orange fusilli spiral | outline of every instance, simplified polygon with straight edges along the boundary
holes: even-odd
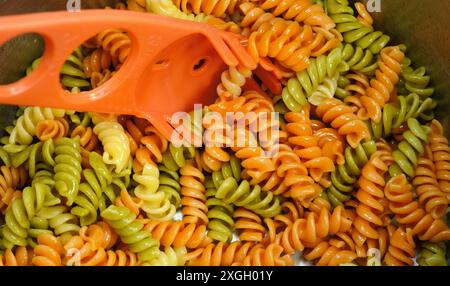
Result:
[[[202,13],[206,15],[211,15],[222,18],[226,16],[234,13],[237,7],[237,4],[241,1],[237,0],[174,0],[175,5],[182,11],[189,14],[191,13],[198,14]]]
[[[244,16],[241,21],[240,25],[244,28],[243,34],[248,37],[251,32],[256,31],[260,27],[262,23],[272,20],[275,16],[273,14],[265,12],[265,11],[251,2],[245,2],[247,3],[242,3],[239,7],[242,12],[243,12]]]
[[[447,208],[449,203],[445,194],[441,190],[437,180],[435,166],[432,160],[429,159],[427,155],[423,155],[419,158],[412,183],[415,188],[419,203],[423,205],[426,212],[431,214],[433,218],[438,219],[446,214]],[[425,147],[429,149],[429,146]]]
[[[33,253],[33,249],[22,246],[16,248],[14,252],[10,249],[6,249],[4,253],[5,254],[0,255],[0,266],[31,266],[32,264]]]
[[[273,15],[278,16],[282,15],[283,18],[287,20],[294,20],[297,22],[302,23],[313,26],[319,26],[329,30],[336,26],[332,19],[327,15],[321,6],[317,4],[313,4],[310,0],[264,0],[260,5],[261,8],[265,10],[270,10]]]
[[[383,226],[384,224],[382,217],[385,211],[384,201],[383,203],[384,195],[383,189],[386,183],[384,177],[388,169],[387,165],[380,157],[382,154],[378,151],[373,154],[368,162],[364,166],[361,172],[361,175],[358,181],[359,187],[356,197],[359,202],[358,206],[356,208],[356,213],[357,215],[354,221],[354,227],[362,236],[373,239],[379,239],[379,232],[374,228],[377,226]]]
[[[206,205],[206,190],[204,184],[205,178],[202,172],[196,167],[194,165],[192,161],[188,161],[180,170],[181,177],[180,180],[181,190],[180,190],[182,197],[181,202],[182,206],[183,220],[186,223],[207,224],[209,220],[207,216],[208,209]]]
[[[281,247],[272,244],[267,248],[260,244],[255,244],[250,242],[244,243],[238,242],[234,242],[230,244],[220,242],[216,244],[210,244],[204,248],[197,249],[186,255],[187,261],[187,265],[208,266],[220,266],[243,265],[241,264],[250,265],[279,266],[292,264],[292,262],[288,256],[281,256],[282,252]]]
[[[127,59],[131,49],[131,41],[129,37],[126,33],[121,30],[117,29],[108,29],[103,31],[96,36],[96,43],[98,47],[102,47],[105,51],[109,52],[113,58],[118,58],[120,64],[123,64]],[[116,67],[117,70],[120,67],[116,66]]]
[[[443,128],[441,124],[437,120],[433,120],[431,124],[431,131],[428,136],[430,148],[432,152],[433,161],[436,169],[436,174],[441,191],[445,193],[449,201],[450,199],[450,149],[449,144],[447,138],[443,134]]]
[[[434,242],[442,241],[450,239],[450,230],[446,223],[441,219],[435,219],[423,209],[415,199],[412,190],[412,185],[407,181],[406,176],[403,174],[398,176],[391,178],[385,188],[386,197],[389,201],[389,208],[395,215],[396,220],[399,224],[412,229],[412,235],[417,237],[421,240],[428,240]]]
[[[416,255],[415,249],[415,245],[411,229],[407,228],[406,232],[401,226],[394,231],[389,240],[389,247],[386,255],[384,261],[387,266],[402,266],[407,265],[412,266],[414,263],[413,259]]]
[[[144,226],[144,230],[149,231],[153,238],[159,240],[162,246],[167,247],[171,246],[176,248],[179,247],[186,247],[190,249],[193,249],[206,246],[213,241],[207,236],[206,229],[206,225],[199,225],[191,223],[185,223],[181,221],[165,222],[152,221],[147,219],[143,219]]]
[[[378,62],[378,68],[376,71],[376,78],[371,80],[370,87],[366,89],[366,94],[360,98],[362,107],[358,112],[358,116],[362,119],[372,119],[374,122],[379,123],[382,116],[382,108],[390,99],[395,87],[399,80],[399,74],[401,71],[401,62],[404,58],[404,54],[397,45],[393,47],[387,47],[382,50],[380,54],[380,58]]]
[[[250,34],[248,41],[248,51],[257,63],[259,58],[268,56],[277,59],[283,65],[295,71],[301,71],[308,67],[310,62],[309,59],[311,55],[318,56],[339,45],[340,40],[332,34],[319,32],[315,33],[312,27],[308,25],[302,27],[296,22],[289,22],[279,18],[275,18],[267,22],[264,22],[258,29]]]
[[[362,108],[361,97],[366,95],[366,91],[370,86],[370,82],[368,76],[362,73],[356,72],[345,75],[345,79],[349,80],[349,84],[344,88],[346,94],[349,95],[344,98],[344,102],[352,106],[354,106],[358,109]]]
[[[74,138],[78,136],[80,139],[80,151],[82,160],[82,164],[83,168],[90,168],[89,157],[89,153],[93,151],[98,151],[101,155],[101,143],[100,145],[97,135],[93,131],[92,127],[86,127],[82,125],[77,125],[72,131],[70,137]]]
[[[317,182],[319,182],[324,174],[335,170],[334,162],[328,157],[323,155],[322,149],[318,145],[318,137],[313,134],[310,120],[309,105],[307,105],[299,112],[291,112],[286,114],[285,117],[286,121],[288,122],[285,127],[287,131],[291,136],[288,136],[288,142],[294,146],[294,151],[304,163],[309,172],[309,175]]]
[[[25,186],[28,178],[28,174],[23,166],[17,168],[4,166],[1,166],[0,169],[1,172],[0,177],[0,210],[4,215],[8,208],[15,199],[21,196],[21,192],[16,190],[21,189]]]
[[[63,118],[57,118],[55,119],[43,120],[39,122],[36,126],[35,134],[40,141],[45,141],[49,139],[55,139],[67,136],[69,125],[67,119]]]
[[[65,252],[63,247],[57,237],[50,234],[43,234],[38,236],[37,240],[38,244],[34,249],[34,256],[32,260],[33,265],[40,266],[62,266],[62,258]]]
[[[328,128],[324,127],[315,129],[313,128],[313,135],[317,137],[318,141],[317,143],[318,147],[322,149],[322,154],[330,159],[334,162],[339,165],[344,165],[345,161],[344,152],[345,140],[338,132],[338,131],[332,128]]]
[[[322,208],[319,213],[310,212],[307,217],[298,219],[291,225],[287,226],[285,230],[276,235],[276,242],[281,245],[286,253],[292,253],[296,251],[302,251],[306,247],[314,245],[324,238],[331,234],[349,231],[352,225],[352,221],[350,216],[346,210],[342,206],[338,206],[331,212],[325,208]]]
[[[340,135],[345,136],[348,143],[352,148],[356,148],[360,143],[363,139],[370,140],[370,133],[368,128],[366,124],[355,115],[351,107],[347,106],[341,101],[337,99],[333,98],[324,100],[321,105],[317,107],[316,112],[317,116],[327,123],[330,123],[333,128],[337,130]]]
[[[260,216],[252,211],[243,208],[239,208],[234,211],[233,216],[235,220],[234,229],[238,231],[240,241],[261,242],[263,239],[266,229]]]
[[[122,250],[118,249],[119,250],[108,250],[106,253],[106,257],[107,255],[106,261],[103,262],[101,266],[137,266],[139,263],[138,258],[136,254],[130,251],[126,250]]]
[[[349,263],[353,262],[357,257],[357,255],[353,249],[353,242],[346,235],[342,234],[338,234],[338,238],[333,238],[328,241],[322,241],[312,248],[305,251],[304,258],[310,261],[314,261],[315,266],[337,266],[342,264]]]

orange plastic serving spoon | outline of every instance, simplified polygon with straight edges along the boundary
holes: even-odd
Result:
[[[11,84],[0,86],[0,103],[70,109],[79,111],[133,115],[147,119],[169,140],[173,129],[168,120],[175,111],[192,111],[194,103],[211,104],[216,96],[216,86],[220,79],[220,74],[229,66],[241,65],[253,69],[256,65],[236,36],[205,24],[175,19],[157,15],[124,11],[87,10],[79,12],[53,12],[4,17],[0,18],[0,45],[12,38],[23,33],[36,32],[44,38],[46,49],[41,62],[33,73],[17,82]],[[128,33],[132,42],[130,56],[114,77],[103,85],[91,91],[73,94],[63,90],[60,84],[60,70],[67,58],[80,44],[107,28],[119,28]],[[205,63],[197,69],[199,61]]]

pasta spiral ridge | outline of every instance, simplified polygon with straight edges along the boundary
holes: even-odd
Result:
[[[301,108],[301,106],[307,104],[307,100],[327,78],[334,78],[337,73],[346,71],[347,69],[345,65],[343,65],[342,48],[339,47],[334,49],[327,55],[322,55],[316,58],[310,60],[310,63],[307,69],[296,73],[296,77],[291,79],[287,82],[287,86],[283,89],[282,94],[283,101],[288,109],[298,112]]]
[[[359,203],[356,208],[356,212],[357,216],[354,220],[353,224],[355,228],[362,236],[373,239],[379,239],[379,233],[373,226],[383,226],[384,224],[382,217],[385,211],[384,197],[385,197],[383,190],[386,183],[384,176],[388,170],[388,166],[381,158],[382,154],[381,151],[377,151],[372,154],[369,161],[362,167],[361,175],[358,181],[359,187],[356,197]]]
[[[329,235],[349,231],[352,225],[352,220],[346,211],[343,206],[338,206],[331,212],[325,208],[322,208],[319,213],[310,212],[305,218],[299,218],[285,228],[286,229],[276,235],[276,242],[283,246],[284,251],[287,253],[292,253],[295,251],[302,251],[306,247],[316,244]]]
[[[67,59],[64,64],[60,72],[61,76],[61,83],[63,87],[64,87],[72,93],[77,93],[83,90],[87,90],[91,88],[90,82],[84,72],[84,56],[81,49],[77,48]]]
[[[33,256],[33,250],[30,248],[25,247],[21,246],[22,247],[17,247],[14,252],[10,249],[6,249],[4,253],[0,255],[0,266],[30,266],[32,265],[31,261]]]
[[[422,66],[416,69],[411,66],[411,60],[406,57],[402,63],[401,77],[399,85],[399,94],[403,94],[414,93],[420,95],[421,99],[425,99],[432,96],[434,92],[434,88],[429,86],[431,78],[427,73],[426,68]]]
[[[217,190],[216,194],[216,198],[223,200],[226,203],[231,203],[239,207],[243,207],[253,211],[258,214],[264,217],[272,217],[281,212],[280,200],[270,192],[261,192],[261,187],[257,185],[252,188],[251,187],[248,181],[244,180],[238,185],[237,181],[231,177],[223,181]]]
[[[66,136],[69,128],[69,124],[66,119],[62,118],[56,118],[58,119],[40,121],[36,126],[36,137],[40,139],[38,140],[45,141],[49,139],[55,139],[60,138]]]
[[[177,8],[186,13],[191,13],[198,14],[203,13],[206,15],[212,15],[216,17],[222,18],[226,16],[226,14],[232,14],[234,13],[239,2],[238,0],[220,0],[216,1],[206,0],[176,0],[174,2]]]
[[[428,136],[430,149],[432,153],[432,156],[436,171],[436,174],[441,191],[445,193],[448,199],[450,200],[450,148],[448,143],[448,139],[443,135],[443,126],[436,120],[431,121],[431,131]]]
[[[36,237],[42,233],[48,233],[48,222],[39,215],[39,211],[44,208],[51,190],[50,187],[41,183],[36,183],[34,186],[25,188],[22,193],[22,197],[15,199],[12,203],[10,208],[5,215],[5,224],[2,229],[2,245],[11,250],[15,245],[20,246],[26,246],[33,243],[31,237]]]
[[[394,232],[391,236],[388,251],[384,259],[386,266],[400,266],[407,265],[412,266],[414,262],[412,258],[416,256],[414,239],[413,238],[411,229],[406,228],[406,232],[403,228],[399,227]]]
[[[372,135],[372,138],[376,140],[384,137],[388,137],[392,134],[394,130],[399,128],[410,118],[418,118],[426,120],[434,117],[433,110],[437,105],[437,102],[429,98],[422,101],[417,94],[410,94],[407,96],[398,96],[396,105],[389,103],[383,106],[381,118],[379,124],[372,120],[367,122]]]
[[[72,139],[64,137],[54,141],[55,155],[54,176],[55,184],[55,188],[61,196],[67,199],[66,205],[71,207],[78,193],[81,177],[81,159],[79,141],[78,139]]]
[[[399,80],[399,74],[401,70],[401,65],[400,63],[404,57],[404,54],[398,46],[387,47],[382,50],[380,54],[380,58],[378,62],[378,68],[375,73],[377,78],[371,80],[370,85],[366,90],[366,94],[360,97],[361,107],[358,112],[358,116],[363,119],[371,118],[375,123],[379,123],[381,119],[381,108],[390,100],[391,94]]]
[[[445,194],[441,190],[437,180],[435,167],[433,161],[426,156],[422,156],[418,159],[418,163],[416,168],[414,177],[411,184],[415,187],[416,194],[418,198],[419,203],[423,205],[426,212],[431,214],[434,219],[438,219],[444,216],[446,213],[449,202]]]
[[[56,109],[36,107],[28,107],[24,110],[24,114],[18,118],[14,128],[11,133],[9,139],[8,143],[12,145],[16,144],[25,145],[29,145],[32,143],[36,130],[36,126],[40,121],[45,120],[50,120],[63,117],[67,113],[62,109]]]
[[[341,239],[337,240],[333,240],[327,241],[323,241],[318,244],[312,248],[305,251],[304,258],[311,261],[314,261],[316,266],[334,266],[346,264],[351,263],[357,258],[357,254],[353,250],[348,248],[345,242]],[[341,245],[344,244],[344,246]]]
[[[114,192],[111,185],[113,179],[112,175],[103,161],[101,155],[92,151],[89,155],[89,163],[92,169],[84,169],[82,173],[84,180],[79,187],[79,192],[74,201],[75,206],[71,208],[71,213],[79,217],[80,219],[80,226],[90,225],[97,220],[97,214],[98,210],[102,211],[106,208],[106,204],[102,195]]]
[[[4,166],[1,166],[0,169],[1,172],[0,177],[0,209],[3,214],[5,213],[12,202],[18,197],[19,197],[20,193],[17,189],[22,189],[25,185],[28,178],[27,174],[23,166],[17,168]]]
[[[192,266],[196,265],[199,266],[227,266],[243,264],[244,260],[247,262],[245,264],[270,266],[292,264],[289,256],[281,257],[282,250],[274,245],[271,246],[269,252],[265,253],[266,248],[262,245],[249,242],[246,243],[234,242],[230,244],[220,242],[216,244],[210,244],[204,248],[201,248],[187,254],[187,265]],[[262,260],[261,258],[261,254],[266,254]],[[252,259],[253,257],[258,258],[259,255],[260,260]]]
[[[361,47],[352,45],[353,44],[344,44],[342,54],[343,59],[348,65],[352,71],[359,72],[370,75],[374,74],[378,67],[378,63],[373,53],[368,49],[362,49]]]
[[[191,146],[187,147],[183,146],[175,147],[171,142],[168,149],[163,153],[162,164],[167,168],[172,171],[177,171],[185,165],[187,160],[194,158],[196,154],[195,148]]]
[[[215,240],[224,242],[231,241],[233,235],[232,230],[234,223],[232,215],[234,209],[232,205],[226,203],[221,200],[216,198],[217,188],[211,178],[207,178],[205,182],[207,200],[205,205],[209,208],[207,214],[209,221],[207,226],[208,228],[208,236]],[[220,174],[221,177],[220,180],[223,181],[222,175]],[[240,176],[240,172],[238,176]]]
[[[364,50],[367,49],[374,54],[378,54],[390,41],[390,37],[379,31],[374,31],[373,27],[369,27],[359,22],[357,18],[353,16],[354,12],[347,0],[327,0],[327,12],[336,24],[336,28],[343,36],[345,42],[351,44],[355,43],[359,47]]]
[[[363,139],[370,140],[370,133],[368,128],[363,121],[359,119],[353,112],[352,108],[347,106],[341,101],[337,99],[333,98],[324,100],[321,105],[317,107],[316,112],[317,116],[327,123],[330,123],[333,128],[337,129],[339,134],[346,137],[347,142],[352,148],[356,148],[360,143]]]
[[[425,149],[425,145],[429,142],[427,136],[430,130],[429,126],[421,125],[418,120],[414,118],[411,118],[407,120],[408,131],[403,132],[403,139],[398,145],[398,149],[392,153],[395,163],[391,166],[389,171],[391,175],[399,174],[403,172],[409,177],[413,177],[415,172],[415,168],[418,162],[419,156],[424,153]]]
[[[172,205],[168,196],[164,192],[159,190],[159,171],[157,167],[151,164],[146,164],[141,174],[134,174],[133,179],[139,184],[134,191],[135,196],[142,200],[142,209],[150,219],[166,221],[172,219],[176,211],[175,205]]]
[[[319,182],[324,175],[335,170],[334,162],[328,157],[323,155],[322,149],[318,145],[318,137],[314,136],[310,120],[309,108],[303,108],[302,112],[291,112],[286,114],[285,118],[288,123],[286,124],[285,129],[292,135],[288,137],[288,142],[294,146],[294,151],[304,163],[305,166],[308,170],[309,174],[315,182]]]
[[[205,246],[211,242],[211,238],[206,235],[206,225],[199,225],[191,223],[185,223],[181,221],[169,221],[161,222],[148,220],[144,222],[144,230],[148,231],[152,236],[152,237],[160,242],[162,246],[167,247],[171,246],[176,248],[185,247],[189,249],[194,249]]]
[[[396,215],[396,219],[399,224],[404,225],[408,228],[411,228],[413,236],[417,236],[421,240],[428,240],[432,242],[437,242],[450,239],[450,230],[446,223],[441,219],[434,219],[431,215],[426,213],[424,209],[419,204],[419,202],[414,200],[412,190],[412,185],[408,183],[406,176],[403,174],[392,178],[391,178],[385,188],[386,197],[389,201],[389,209]]]
[[[187,223],[208,224],[209,220],[207,216],[208,208],[206,204],[206,190],[204,185],[205,177],[199,169],[195,167],[192,161],[190,161],[180,169],[181,176],[180,181],[181,188],[180,192],[182,196],[181,203],[182,205],[183,221]]]
[[[63,247],[57,237],[56,237],[51,234],[42,234],[37,237],[38,245],[34,249],[34,256],[32,260],[33,265],[40,266],[62,266],[62,257],[64,253]]]
[[[425,242],[420,245],[420,249],[417,260],[418,265],[423,266],[447,266],[446,251],[446,246],[444,242],[436,243]]]
[[[151,237],[151,235],[143,229],[144,225],[140,221],[136,220],[136,215],[131,212],[127,208],[111,205],[100,214],[106,221],[117,233],[120,237],[123,243],[127,244],[131,252],[137,253],[138,257],[141,262],[147,262],[158,257],[160,252],[159,247],[159,242]]]
[[[103,159],[106,164],[115,165],[115,172],[119,173],[126,168],[129,163],[130,157],[130,145],[128,137],[127,137],[123,128],[118,122],[110,121],[102,121],[95,124],[95,126],[93,130],[94,132],[102,143],[104,151],[103,155]]]
[[[266,0],[261,2],[260,7],[265,10],[269,10],[273,15],[278,16],[282,15],[283,18],[287,20],[294,20],[300,23],[313,26],[319,26],[325,29],[329,30],[335,27],[335,24],[332,19],[328,16],[320,5],[312,3],[312,1],[308,0]]]

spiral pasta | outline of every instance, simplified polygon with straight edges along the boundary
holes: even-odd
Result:
[[[102,143],[104,151],[103,155],[103,159],[106,164],[110,164],[115,166],[115,172],[119,173],[126,168],[129,162],[130,156],[130,144],[128,138],[125,133],[123,127],[119,123],[112,121],[103,121],[96,123],[93,130],[94,132]]]
[[[127,209],[123,207],[119,207],[111,205],[100,214],[107,222],[118,234],[123,242],[129,246],[130,251],[135,252],[141,262],[148,262],[158,257],[160,251],[159,249],[159,242],[151,237],[151,235],[143,230],[144,225],[136,219],[136,215],[131,212]]]
[[[368,49],[372,54],[377,54],[390,42],[390,37],[379,31],[374,31],[373,27],[366,26],[353,16],[354,12],[347,0],[327,0],[327,12],[336,24],[336,29],[343,34],[344,41],[347,43],[354,43],[363,50]]]
[[[310,60],[310,63],[306,70],[297,73],[295,78],[289,80],[286,87],[282,90],[282,97],[285,104],[291,111],[298,111],[301,109],[300,105],[305,105],[307,101],[312,95],[327,78],[329,79],[335,77],[336,73],[345,71],[347,69],[345,65],[343,65],[342,52],[342,48],[339,47],[334,49],[327,55],[322,55],[316,58]]]
[[[417,261],[418,265],[423,266],[447,266],[446,253],[446,247],[444,243],[435,243],[425,242],[421,244],[420,251],[418,255]]]
[[[385,188],[386,197],[389,201],[389,209],[396,215],[396,219],[399,224],[409,227],[413,236],[417,236],[421,240],[428,240],[432,242],[437,242],[447,240],[450,235],[450,230],[444,221],[439,218],[435,219],[431,215],[426,213],[424,209],[419,204],[419,202],[413,199],[412,186],[407,181],[406,176],[403,174],[392,178],[391,178]]]
[[[158,168],[150,164],[146,164],[141,174],[137,174],[133,175],[133,179],[139,184],[134,191],[135,196],[142,200],[142,209],[150,219],[163,221],[172,219],[175,214],[176,208],[170,201],[168,196],[164,192],[159,190],[159,172]]]
[[[40,266],[62,266],[62,257],[64,253],[63,247],[58,239],[54,236],[50,234],[43,234],[37,237],[38,244],[33,250],[35,255],[32,259],[33,265]]]
[[[150,221],[144,221],[144,229],[150,233],[154,239],[156,239],[160,242],[162,246],[167,247],[172,246],[176,248],[185,247],[189,249],[194,249],[205,246],[211,243],[211,238],[206,235],[206,225],[198,225],[191,223],[185,223],[181,221],[166,222]]]
[[[69,128],[69,123],[63,118],[57,118],[59,119],[49,120],[44,120],[39,122],[36,126],[36,135],[41,141],[45,141],[48,139],[55,139],[66,136]]]
[[[428,141],[427,135],[429,132],[429,126],[421,125],[417,119],[411,118],[407,120],[408,130],[403,133],[403,139],[398,145],[398,149],[393,152],[392,154],[394,158],[395,162],[390,168],[390,174],[398,174],[403,172],[410,177],[413,177],[415,172],[415,167],[417,166],[418,158],[424,152],[425,146]]]
[[[356,148],[362,140],[370,140],[370,133],[367,127],[364,122],[357,118],[350,107],[344,105],[340,100],[336,99],[325,99],[321,105],[317,107],[316,112],[317,116],[327,123],[330,123],[333,128],[337,129],[339,134],[346,137],[348,143],[352,148]]]
[[[290,257],[286,255],[281,257],[282,251],[280,248],[273,244],[266,248],[259,244],[254,244],[250,242],[246,243],[235,242],[230,244],[220,242],[217,244],[210,244],[204,248],[199,249],[187,254],[187,264],[193,266],[195,265],[200,266],[227,266],[244,264],[245,260],[245,265],[264,266],[274,266],[291,265],[292,261]]]
[[[82,90],[87,90],[91,88],[90,82],[84,72],[84,57],[81,48],[77,48],[68,58],[64,64],[60,72],[61,76],[61,85],[72,93],[78,93]]]
[[[407,265],[412,266],[413,262],[412,258],[416,257],[415,248],[415,244],[412,235],[411,229],[406,229],[406,231],[401,227],[396,229],[390,238],[390,244],[387,253],[385,257],[385,261],[386,265],[391,266],[398,266]]]
[[[203,13],[206,15],[213,15],[221,18],[225,16],[225,14],[233,14],[236,9],[237,5],[239,1],[237,0],[226,1],[224,0],[215,1],[205,0],[177,0],[173,2],[182,11],[186,13],[193,13],[198,14]]]
[[[428,136],[429,144],[433,159],[436,171],[436,174],[441,191],[447,196],[447,199],[450,199],[450,185],[449,181],[450,157],[450,149],[448,144],[448,140],[443,136],[443,126],[436,120],[431,121],[431,131]]]
[[[81,176],[81,157],[79,149],[79,140],[63,137],[54,141],[55,155],[55,161],[54,170],[55,174],[54,178],[55,182],[55,187],[59,194],[67,199],[66,205],[71,207],[78,193]]]
[[[270,10],[273,15],[277,16],[282,15],[283,19],[289,20],[293,19],[298,22],[313,26],[319,26],[325,29],[329,30],[335,27],[335,24],[332,19],[327,16],[321,6],[317,4],[313,4],[310,0],[267,0],[261,2],[260,7],[265,10]]]
[[[22,189],[25,185],[28,178],[26,171],[23,167],[14,168],[14,167],[1,166],[0,169],[1,172],[0,177],[0,210],[4,215],[8,208],[14,200],[20,196],[20,192],[16,191],[18,189]]]
[[[180,191],[182,196],[181,203],[183,207],[182,212],[184,216],[183,221],[187,223],[207,224],[209,220],[207,216],[208,209],[206,205],[206,190],[204,184],[205,178],[199,169],[195,167],[192,161],[190,161],[180,169],[181,176],[180,181],[181,189]]]
[[[31,261],[33,258],[33,251],[31,248],[27,248],[22,246],[17,248],[14,252],[10,249],[5,250],[4,254],[0,255],[0,266],[30,266],[32,265]]]
[[[33,137],[36,133],[36,127],[39,122],[43,120],[50,120],[63,117],[67,113],[62,109],[57,109],[34,107],[28,107],[24,110],[24,114],[18,118],[14,128],[11,133],[9,139],[9,144],[31,145]]]

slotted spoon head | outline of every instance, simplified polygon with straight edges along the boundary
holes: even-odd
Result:
[[[166,138],[170,139],[173,128],[168,122],[173,113],[181,111],[190,112],[196,103],[211,104],[216,96],[216,87],[220,80],[220,75],[227,67],[240,65],[252,69],[257,66],[240,42],[238,37],[204,24],[170,18],[156,15],[126,11],[89,10],[77,13],[61,12],[41,13],[0,18],[0,44],[22,33],[35,32],[43,36],[46,44],[46,50],[39,66],[31,75],[15,83],[0,87],[0,102],[7,104],[42,106],[92,112],[134,115],[148,119]],[[101,86],[93,90],[73,95],[62,89],[58,80],[61,67],[72,51],[85,41],[107,28],[117,28],[127,32],[132,42],[131,51],[127,60],[113,78]]]

